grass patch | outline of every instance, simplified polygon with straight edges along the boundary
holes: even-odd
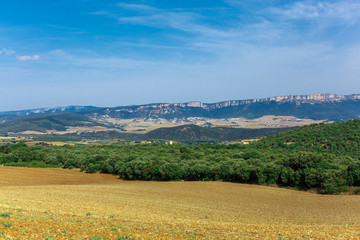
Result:
[[[93,236],[89,239],[94,240],[105,240],[108,238],[105,238],[107,237],[103,238],[99,236]]]
[[[133,239],[129,236],[123,236],[125,235],[118,237],[117,240],[130,240]]]
[[[6,228],[10,228],[12,225],[12,224],[7,222],[3,222],[0,224]]]
[[[4,213],[3,212],[0,216],[3,218],[9,218],[10,217],[10,213],[8,212]]]

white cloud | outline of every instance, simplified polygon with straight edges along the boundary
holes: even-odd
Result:
[[[35,55],[31,56],[17,56],[17,59],[21,61],[36,61],[40,60],[40,56],[38,55]]]
[[[133,15],[125,16],[108,13],[106,16],[117,19],[119,23],[126,24],[135,24],[148,26],[156,28],[167,28],[174,29],[185,32],[214,37],[224,37],[233,36],[233,29],[227,27],[224,29],[215,27],[209,24],[205,24],[206,20],[209,20],[207,16],[203,15],[196,11],[201,10],[225,10],[230,8],[171,8],[167,9],[157,8],[148,5],[138,4],[127,4],[121,3],[117,5],[121,8],[134,11]]]
[[[239,9],[239,13],[233,16],[232,20],[227,22],[224,18],[224,24],[220,26],[213,22],[215,16],[210,16],[191,9],[167,9],[157,8],[150,5],[120,3],[116,5],[125,11],[120,15],[118,11],[106,12],[99,12],[107,17],[115,19],[122,24],[144,25],[155,28],[178,30],[163,36],[171,39],[173,43],[169,48],[178,49],[179,55],[191,54],[188,52],[180,53],[181,49],[209,54],[214,61],[226,53],[238,52],[244,44],[273,47],[280,46],[299,48],[306,46],[310,42],[321,45],[328,44],[336,44],[336,40],[343,41],[342,36],[332,29],[335,27],[344,26],[344,32],[352,35],[344,45],[350,45],[358,29],[354,29],[360,21],[360,3],[355,0],[337,0],[325,1],[310,0],[290,1],[285,4],[273,4],[278,0],[270,0],[265,3],[261,0],[222,0],[234,9]],[[147,42],[131,43],[151,48],[164,48],[163,44],[159,45],[151,39]],[[299,24],[297,20],[310,22],[308,24]],[[220,17],[226,12],[218,12]],[[248,21],[243,21],[249,14]],[[338,45],[339,50],[344,46]],[[228,14],[235,14],[231,10]]]
[[[157,9],[150,6],[142,4],[131,4],[123,3],[119,3],[118,6],[123,8],[137,10],[150,11],[154,11]]]
[[[4,47],[1,51],[0,49],[0,54],[1,56],[4,52],[5,55],[10,55],[15,54],[15,51],[10,49],[5,49]]]
[[[360,3],[351,1],[326,2],[324,1],[305,1],[301,2],[296,2],[287,6],[284,8],[272,8],[272,12],[283,16],[289,19],[308,19],[327,18],[340,19],[348,21],[351,21],[360,17]]]
[[[186,32],[197,32],[199,25],[194,22],[200,17],[196,13],[186,12],[172,12],[159,10],[155,10],[151,13],[146,15],[142,15],[127,17],[119,17],[117,18],[120,23],[125,23],[145,25],[158,28],[171,28],[179,30]]]

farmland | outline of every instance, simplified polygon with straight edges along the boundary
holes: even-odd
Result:
[[[112,175],[100,174],[87,174],[73,170],[0,167],[0,236],[4,239],[267,239],[360,239],[360,197],[353,195],[322,195],[305,192],[263,186],[218,182],[161,182],[123,181]]]

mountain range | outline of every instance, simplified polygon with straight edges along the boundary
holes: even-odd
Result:
[[[244,100],[233,100],[214,103],[204,103],[195,101],[184,103],[164,103],[140,105],[124,106],[109,108],[103,108],[91,106],[72,106],[13,111],[0,112],[0,116],[9,115],[21,116],[28,115],[45,113],[66,112],[85,112],[97,114],[107,114],[113,117],[130,118],[158,118],[160,117],[169,119],[173,118],[196,117],[212,117],[216,118],[231,117],[245,117],[249,118],[260,117],[267,113],[260,112],[263,107],[270,115],[274,115],[277,111],[281,115],[289,115],[291,112],[293,116],[317,119],[342,120],[342,117],[347,119],[355,117],[359,117],[358,106],[360,99],[360,94],[345,95],[331,94],[311,94],[309,95],[298,95],[280,96],[257,99],[259,98]],[[333,111],[325,113],[315,113],[313,109],[317,108],[323,111],[331,106]],[[343,110],[344,106],[349,106]],[[356,107],[353,109],[349,108]]]
[[[293,127],[318,122],[344,121],[351,119],[360,118],[360,94],[345,95],[329,94],[313,94],[311,95],[301,95],[281,96],[259,99],[235,100],[212,103],[191,102],[183,103],[165,103],[104,108],[89,106],[72,106],[14,111],[0,112],[0,134],[18,133],[27,134],[80,134],[86,132],[94,132],[115,131],[121,133],[147,133],[159,128],[168,127],[173,127],[192,124],[209,128],[217,127],[246,128],[258,128]]]

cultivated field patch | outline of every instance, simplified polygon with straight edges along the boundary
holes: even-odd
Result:
[[[96,174],[87,174],[75,171],[55,169],[33,169],[0,167],[0,239],[360,239],[360,197],[352,195],[321,195],[298,191],[253,185],[218,182],[159,182],[123,181],[112,175]]]

